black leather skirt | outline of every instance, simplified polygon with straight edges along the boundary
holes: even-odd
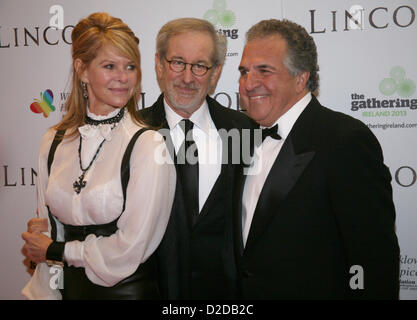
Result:
[[[151,255],[146,262],[140,264],[137,270],[130,276],[111,287],[106,287],[97,285],[91,282],[86,275],[84,268],[78,268],[64,264],[64,287],[61,291],[64,300],[152,300],[160,298],[157,282],[157,268],[155,256]],[[65,242],[75,240],[84,241],[87,235],[94,234],[97,236],[109,236],[117,231],[117,220],[108,224],[101,225],[77,226],[64,225],[65,233]]]

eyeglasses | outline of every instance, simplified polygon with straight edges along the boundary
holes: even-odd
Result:
[[[190,69],[193,74],[197,76],[202,76],[206,74],[208,70],[212,68],[214,66],[208,67],[206,66],[201,64],[195,63],[197,64],[188,63],[178,60],[169,60],[165,59],[169,64],[171,70],[179,73],[184,71],[185,70],[187,65],[190,65]]]

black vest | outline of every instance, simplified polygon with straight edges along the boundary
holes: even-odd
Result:
[[[100,286],[93,283],[87,278],[84,268],[78,268],[64,264],[64,288],[61,292],[64,300],[93,300],[97,299],[101,300],[110,299],[114,300],[129,299],[159,299],[159,292],[157,284],[156,261],[154,255],[151,255],[146,262],[140,264],[137,270],[130,276],[111,287]],[[117,222],[120,217],[108,224],[80,226],[64,225],[64,237],[66,242],[75,240],[84,241],[87,235],[92,234],[99,236],[109,236],[113,234],[117,231]],[[127,186],[130,176],[130,165],[129,163],[132,150],[136,141],[142,133],[148,129],[144,128],[137,131],[130,141],[126,149],[122,160],[121,169],[121,179],[124,198],[122,215],[125,207],[126,192]],[[58,138],[63,136],[65,131],[58,131],[55,136],[50,149],[48,157],[48,174],[49,174],[57,146],[63,140]],[[48,208],[51,225],[51,238],[56,241],[56,224],[53,215]]]

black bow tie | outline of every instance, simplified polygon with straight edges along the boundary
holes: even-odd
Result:
[[[281,137],[278,133],[278,124],[275,125],[275,126],[268,128],[262,129],[262,143],[268,136],[274,139],[279,140],[281,139]]]

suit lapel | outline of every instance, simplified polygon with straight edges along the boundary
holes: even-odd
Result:
[[[299,155],[295,154],[291,138],[290,136],[285,142],[279,154],[276,159],[266,180],[258,200],[247,241],[247,247],[249,247],[251,243],[257,235],[261,234],[264,229],[268,224],[269,220],[275,215],[280,204],[286,197],[295,184],[302,173],[315,154],[313,151],[300,154]]]
[[[162,93],[151,107],[143,109],[140,111],[146,123],[151,126],[157,129],[160,134],[162,134],[166,142],[166,146],[171,157],[176,164],[176,157],[174,145],[170,133],[170,129],[166,120],[166,117],[164,105],[164,96]]]
[[[237,204],[237,208],[236,212],[239,214],[235,214],[234,221],[234,227],[236,231],[236,236],[235,241],[239,255],[243,255],[244,249],[243,239],[242,220],[242,204],[244,187],[247,175],[244,174],[244,167],[240,168],[241,172],[237,175],[236,180],[235,186],[237,186],[235,193],[234,199],[234,203]]]
[[[158,98],[157,100],[151,107],[143,109],[139,111],[147,124],[153,127],[160,128],[168,128],[168,124],[167,124],[164,106],[164,96],[162,93]]]
[[[292,189],[307,166],[316,154],[312,145],[313,135],[313,128],[314,114],[316,109],[319,104],[313,95],[311,101],[297,120],[282,147],[270,171],[260,194],[254,214],[245,249],[246,251],[255,242],[258,236],[262,234],[267,227],[272,217],[279,213],[279,207]]]
[[[224,180],[227,174],[227,169],[229,165],[222,160],[221,171],[201,211],[198,217],[196,224],[209,212],[211,207],[215,204],[215,200],[218,198],[216,194],[221,191],[224,186]],[[215,100],[207,96],[206,100],[207,100],[210,115],[216,127],[217,131],[222,129],[226,130],[230,130],[230,124],[226,121],[227,119],[222,112],[224,107],[219,105]],[[220,136],[222,140],[222,155],[228,154],[230,160],[231,152],[231,148],[228,148],[227,138],[219,132]]]

